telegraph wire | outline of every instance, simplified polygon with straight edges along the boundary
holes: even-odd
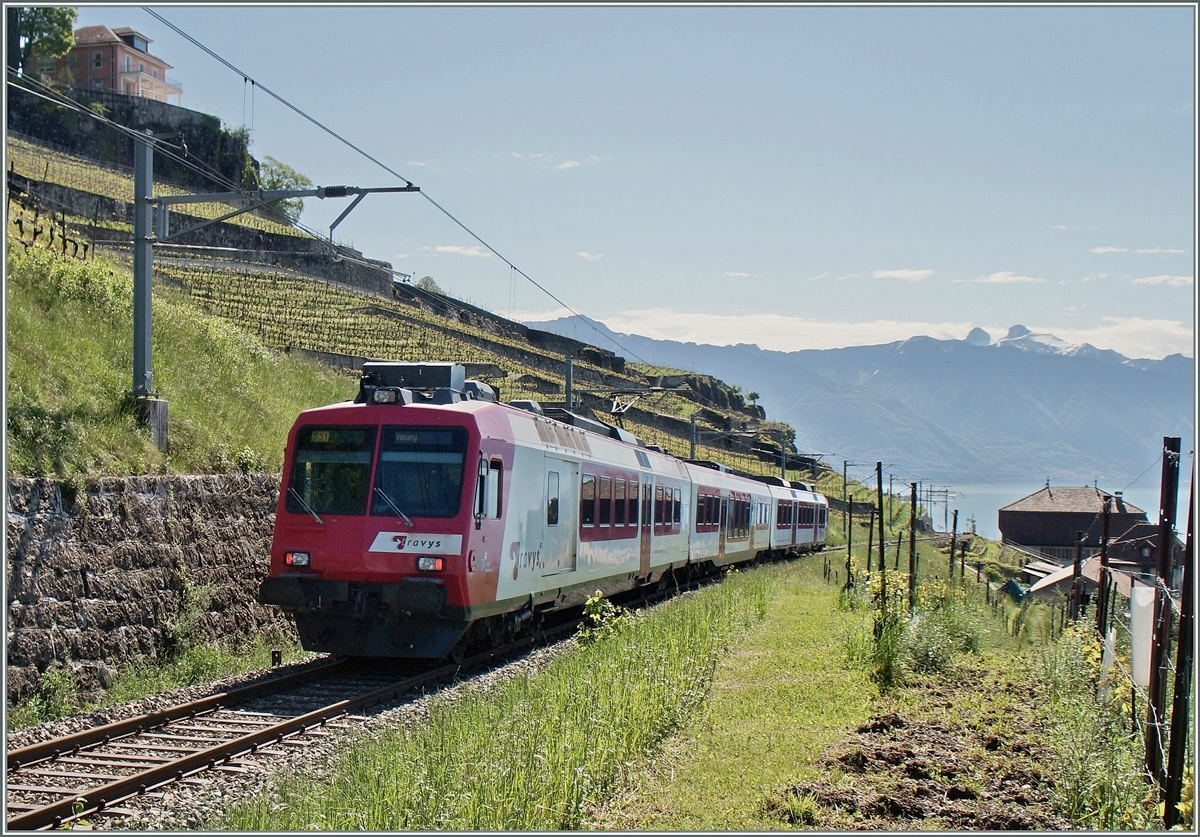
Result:
[[[181,29],[150,8],[142,7],[144,11],[235,73],[250,81],[251,85],[260,89],[294,112],[405,183],[408,187],[413,185],[411,181],[349,140],[305,112],[278,94],[258,82],[251,76]],[[429,195],[423,189],[419,194],[474,239],[557,303],[598,333],[602,333],[578,312],[518,267]],[[647,360],[612,338],[608,338],[623,351],[645,364],[652,365]]]
[[[145,11],[230,69],[240,75],[254,87],[258,87],[289,108],[410,186],[411,181],[266,87],[152,10],[144,7]],[[430,196],[423,189],[420,194],[447,217],[507,265],[601,336],[634,358],[649,366],[655,366],[616,339],[601,332],[582,315],[514,264]],[[38,97],[81,113],[135,139],[146,140],[146,134],[96,113],[81,103],[34,79],[17,75],[10,69],[9,74],[25,83],[20,85],[10,78],[10,84]],[[163,155],[233,191],[242,191],[240,186],[207,165],[175,153],[169,149],[183,150],[181,146],[155,138],[154,143]],[[340,251],[339,256],[346,261],[383,272],[389,272],[380,266]],[[294,226],[317,240],[325,242],[324,235],[295,221]],[[712,407],[717,407],[716,403],[696,392],[700,400]],[[270,205],[264,201],[258,201],[257,208],[265,208]],[[47,91],[43,94],[26,85],[32,85]],[[390,273],[395,275],[400,273],[393,269]],[[343,249],[332,244],[337,251]]]
[[[29,94],[89,117],[135,139],[146,140],[146,135],[134,129],[96,113],[79,102],[68,97],[56,90],[30,78],[20,77],[25,84],[17,84],[11,79],[8,83]],[[183,149],[156,137],[153,142],[158,153],[232,191],[242,191],[240,186],[203,162],[179,155],[170,149]],[[343,260],[364,267],[395,275],[402,275],[399,271],[391,270],[352,255],[339,245],[329,242],[336,255]],[[324,234],[296,221],[293,226],[314,240],[327,243]],[[256,208],[269,208],[271,203],[264,201],[254,201]],[[25,85],[40,87],[44,93]]]

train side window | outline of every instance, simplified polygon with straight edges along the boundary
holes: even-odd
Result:
[[[673,513],[672,520],[675,525],[679,525],[681,522],[681,488],[675,488],[673,492]]]
[[[498,460],[491,460],[487,478],[487,497],[486,514],[488,518],[497,519],[501,516],[501,485],[502,463]]]
[[[612,478],[605,476],[600,476],[599,511],[599,524],[602,526],[609,526],[612,521]]]
[[[639,522],[638,506],[639,494],[639,483],[635,480],[630,480],[628,491],[628,523],[632,526],[637,526]]]
[[[614,515],[613,526],[624,526],[626,523],[626,483],[624,479],[616,479],[614,482],[614,492],[613,496],[614,508]]]
[[[595,524],[595,497],[596,493],[595,476],[590,474],[583,474],[580,498],[580,525],[591,526]]]
[[[551,471],[547,473],[547,515],[546,519],[547,525],[552,526],[558,525],[559,519],[559,507],[560,477],[558,472]]]
[[[654,523],[660,526],[663,522],[664,503],[663,487],[659,485],[655,487],[654,500]]]

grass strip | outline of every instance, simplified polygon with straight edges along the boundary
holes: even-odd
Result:
[[[657,753],[642,762],[608,804],[590,811],[588,827],[625,830],[778,830],[780,820],[766,811],[765,803],[777,789],[797,780],[817,778],[822,750],[866,718],[878,693],[866,670],[846,665],[842,635],[856,626],[860,616],[838,608],[837,589],[822,582],[822,558],[814,557],[770,568],[772,593],[766,618],[754,628],[716,670],[712,697],[682,730]]]
[[[433,701],[427,720],[352,745],[332,767],[327,780],[299,777],[282,779],[272,792],[238,805],[216,825],[221,829],[279,830],[570,829],[584,825],[583,812],[603,799],[630,766],[686,721],[707,695],[718,659],[746,628],[764,618],[769,575],[760,571],[734,574],[720,584],[673,601],[635,619],[623,619],[606,636],[561,655],[543,671],[507,680],[487,691],[467,687],[458,697]]]

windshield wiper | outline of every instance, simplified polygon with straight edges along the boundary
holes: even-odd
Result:
[[[411,528],[415,528],[413,523],[408,517],[383,490],[376,486],[374,490],[391,508],[399,517],[399,518]]]
[[[324,521],[320,517],[306,501],[298,491],[293,487],[289,486],[288,490],[291,495],[295,497],[304,510],[311,515],[318,524],[324,525]]]

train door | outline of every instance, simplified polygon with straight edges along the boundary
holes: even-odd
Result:
[[[727,512],[728,504],[732,501],[722,497],[719,504],[720,509],[719,516],[718,541],[718,558],[719,562],[724,560],[725,556],[726,534],[728,516]]]
[[[652,478],[650,474],[642,474],[640,488],[639,549],[639,575],[644,578],[648,576],[650,571],[651,549],[652,506],[653,492]]]
[[[542,538],[541,545],[544,576],[575,570],[577,557],[577,528],[575,518],[577,506],[576,494],[579,483],[579,464],[548,456],[545,459],[542,506]]]

